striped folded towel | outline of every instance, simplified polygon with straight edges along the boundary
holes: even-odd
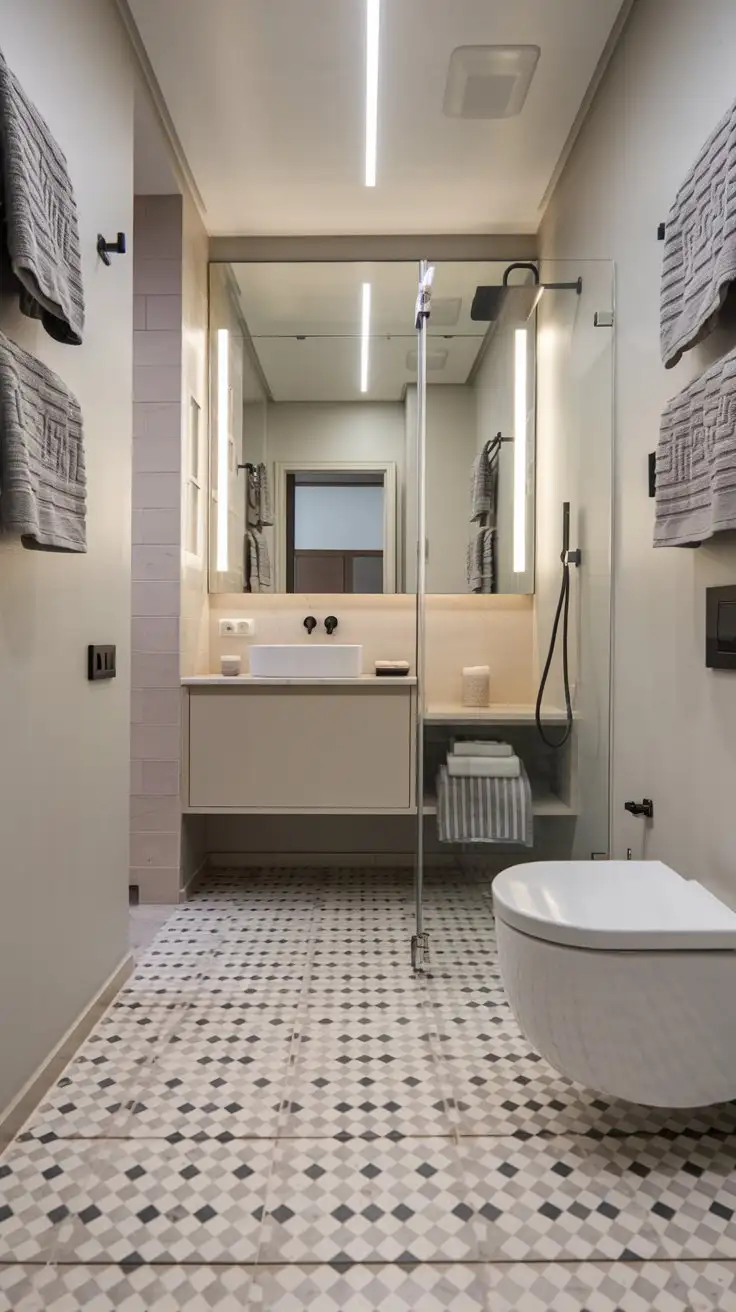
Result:
[[[531,788],[526,772],[521,764],[519,778],[464,778],[450,777],[447,767],[441,767],[437,783],[438,806],[437,811],[438,837],[442,843],[472,843],[492,845],[515,845],[529,848],[533,846],[533,810]]]

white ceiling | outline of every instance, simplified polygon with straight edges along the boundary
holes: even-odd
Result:
[[[538,227],[540,204],[622,4],[622,0],[382,0],[377,187],[364,188],[365,5],[361,0],[127,0],[206,207],[210,233],[271,235],[532,232]],[[449,58],[456,46],[494,43],[538,44],[542,53],[522,114],[497,122],[445,118],[442,109]]]
[[[231,266],[240,296],[241,310],[263,373],[274,401],[400,401],[407,385],[416,382],[416,336],[414,321],[418,274],[416,263],[300,264],[243,264]],[[489,325],[472,321],[469,313],[477,285],[501,283],[505,264],[491,262],[449,263],[436,266],[429,326],[428,377],[429,383],[465,385],[484,341]],[[371,283],[371,339],[368,395],[360,394],[361,318],[362,284]],[[504,323],[513,322],[514,310],[512,296],[505,307]],[[522,272],[513,276],[522,283],[531,276]]]

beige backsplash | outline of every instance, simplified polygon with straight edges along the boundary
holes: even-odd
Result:
[[[325,617],[333,613],[340,619],[335,641],[363,644],[365,673],[370,673],[376,660],[394,659],[407,660],[415,671],[415,597],[404,595],[366,596],[322,595],[316,598],[302,595],[219,594],[210,596],[210,672],[219,672],[221,654],[241,654],[246,673],[251,643],[331,642],[322,625]],[[488,664],[491,670],[491,699],[499,703],[527,703],[533,699],[534,627],[533,597],[526,596],[434,596],[427,597],[427,700],[429,704],[460,704],[462,666]],[[217,627],[220,618],[253,617],[257,629],[252,639],[221,638]],[[303,618],[311,614],[319,620],[319,627],[310,638],[303,627]]]

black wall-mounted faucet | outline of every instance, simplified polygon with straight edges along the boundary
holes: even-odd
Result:
[[[332,635],[337,628],[339,622],[337,616],[330,615],[325,620],[325,627],[328,634]]]
[[[309,635],[311,635],[316,628],[318,623],[315,617],[310,615],[304,619],[303,624]]]

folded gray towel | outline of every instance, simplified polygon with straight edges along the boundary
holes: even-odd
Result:
[[[40,319],[50,336],[66,344],[81,344],[84,324],[84,303],[77,209],[65,157],[45,122],[0,54],[0,171],[2,179],[2,230],[9,265],[20,289],[20,309],[30,317]]]
[[[24,547],[55,551],[86,552],[86,480],[81,409],[77,401],[58,376],[0,333],[0,526],[4,532],[21,535]]]
[[[498,473],[501,444],[499,439],[496,437],[486,442],[474,462],[471,475],[471,522],[485,521],[487,526],[495,528],[497,511],[498,483]]]
[[[527,775],[522,764],[519,778],[450,778],[446,765],[440,768],[438,780],[438,835],[441,842],[456,843],[510,844],[531,847],[533,843],[533,807],[531,789]]]
[[[714,130],[680,188],[666,222],[660,305],[662,359],[667,368],[673,367],[684,353],[713,330],[730,285],[736,278],[736,102]]]
[[[736,354],[734,350],[715,364],[667,404],[662,416],[656,464],[656,498],[654,546],[695,546],[719,531],[736,529]]]
[[[476,532],[467,549],[466,566],[468,589],[470,593],[489,594],[495,592],[495,528],[481,528]]]

